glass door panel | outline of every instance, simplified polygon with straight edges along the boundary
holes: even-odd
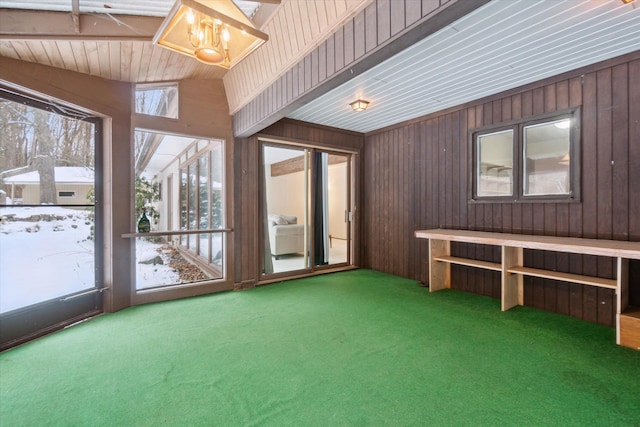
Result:
[[[96,262],[96,245],[101,237],[97,233],[96,216],[101,214],[95,210],[100,188],[96,189],[96,150],[99,121],[94,118],[65,116],[48,111],[46,106],[11,95],[4,99],[4,92],[0,92],[0,127],[3,131],[0,141],[0,229],[0,314],[2,348],[19,342],[23,337],[36,335],[95,313],[101,310],[101,298],[96,286],[98,266]]]
[[[262,207],[264,238],[263,274],[280,273],[307,269],[310,267],[309,258],[309,150],[294,147],[288,148],[267,145],[263,145],[263,167],[264,173],[262,197]]]
[[[328,228],[328,254],[327,261],[330,265],[346,263],[350,262],[349,251],[351,241],[350,236],[350,183],[349,179],[350,165],[350,155],[342,154],[328,154],[327,175],[327,208],[326,213],[329,219],[326,221]]]

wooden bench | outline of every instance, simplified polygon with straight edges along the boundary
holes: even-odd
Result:
[[[527,235],[443,229],[417,230],[414,235],[418,238],[429,239],[429,282],[430,292],[451,287],[451,264],[468,266],[501,272],[501,309],[505,311],[517,305],[523,305],[523,276],[530,276],[600,287],[616,290],[616,343],[621,344],[620,319],[629,302],[628,259],[640,259],[640,242]],[[616,259],[616,279],[611,279],[526,267],[523,263],[523,249],[529,249],[611,257]],[[501,262],[497,263],[451,256],[450,241],[497,246],[501,246]]]

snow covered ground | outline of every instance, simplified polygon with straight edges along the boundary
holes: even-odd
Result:
[[[90,212],[86,210],[49,206],[32,207],[9,206],[0,208],[0,218],[4,218],[0,224],[0,312],[6,312],[22,307],[95,287],[95,255],[94,241],[89,239],[91,223]],[[169,267],[161,264],[140,264],[136,261],[136,280],[138,289],[170,284],[179,282],[178,274]],[[162,245],[149,242],[144,239],[136,239],[137,260],[148,260],[158,255],[157,249]]]

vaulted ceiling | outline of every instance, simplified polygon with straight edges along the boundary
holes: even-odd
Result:
[[[356,131],[367,132],[607,59],[640,49],[640,0],[626,5],[620,0],[493,0],[392,57],[304,104],[287,115],[293,118]],[[0,12],[0,55],[127,82],[169,81],[190,78],[224,78],[230,111],[235,112],[265,89],[333,32],[374,0],[295,0],[243,2],[246,11],[271,40],[228,72],[219,67],[203,65],[195,60],[153,45],[150,41],[174,0],[136,1],[43,0],[28,2],[13,2],[2,0]],[[361,113],[351,111],[348,104],[360,97],[371,102],[369,109]],[[439,0],[441,4],[456,0]],[[75,5],[77,19],[73,20]]]

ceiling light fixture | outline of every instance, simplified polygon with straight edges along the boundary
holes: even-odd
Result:
[[[621,0],[624,4],[628,4],[633,2],[634,1],[636,0]]]
[[[360,112],[366,110],[370,102],[363,100],[359,99],[349,104],[353,110],[353,111]]]
[[[174,5],[154,36],[153,43],[183,54],[193,57],[205,64],[218,66],[229,69],[240,61],[259,46],[268,40],[268,35],[256,29],[251,22],[231,0],[178,0]]]

